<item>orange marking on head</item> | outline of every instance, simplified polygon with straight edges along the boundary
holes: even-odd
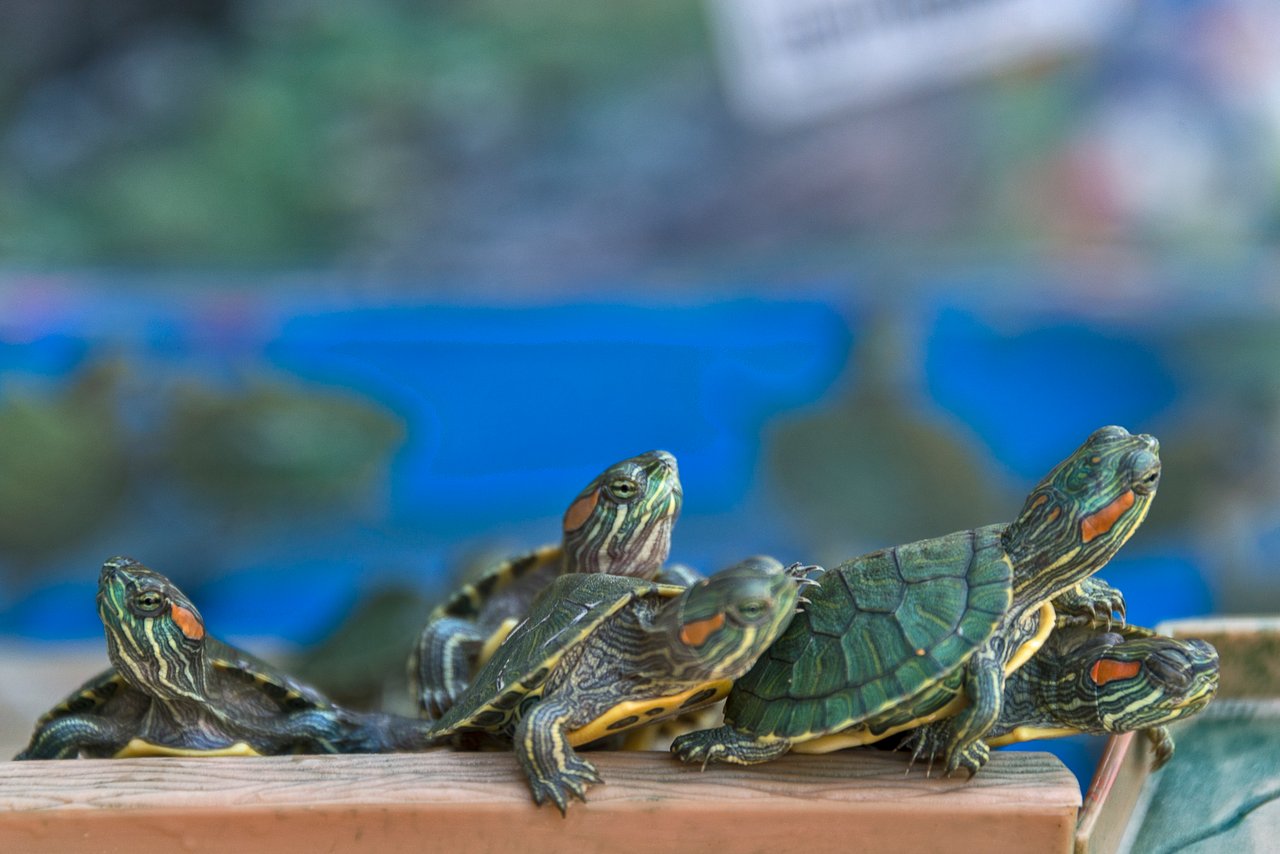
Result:
[[[568,532],[575,530],[583,525],[591,515],[599,501],[599,490],[595,489],[578,498],[566,511],[563,521],[563,531]]]
[[[1041,494],[1035,499],[1031,505],[1031,509],[1035,509],[1040,507],[1045,504],[1048,500],[1048,495]]]
[[[1127,490],[1105,507],[1086,517],[1080,522],[1082,542],[1087,543],[1111,530],[1115,523],[1119,519],[1133,506],[1135,499],[1133,491]]]
[[[1090,677],[1096,685],[1100,686],[1117,679],[1127,679],[1137,675],[1142,667],[1139,661],[1117,661],[1113,659],[1103,658],[1095,662],[1090,671]]]
[[[1047,515],[1047,521],[1050,522],[1056,521],[1056,519],[1060,516],[1062,511],[1060,507],[1055,506]]]
[[[709,636],[723,626],[726,617],[722,612],[705,619],[685,624],[682,628],[680,634],[680,639],[684,644],[692,646],[699,646],[706,642]]]
[[[173,620],[186,637],[192,640],[201,640],[205,635],[205,630],[203,624],[193,611],[174,604],[171,608],[171,615]]]

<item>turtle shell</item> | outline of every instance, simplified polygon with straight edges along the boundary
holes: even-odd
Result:
[[[435,737],[466,731],[502,732],[517,721],[519,709],[525,702],[539,697],[544,683],[564,654],[580,643],[612,616],[640,597],[648,595],[677,596],[684,588],[624,576],[574,573],[557,577],[535,602],[527,619],[513,630],[493,657],[480,670],[468,688],[449,711],[437,723],[431,734]]]
[[[34,727],[37,731],[53,720],[70,715],[90,713],[110,714],[109,704],[122,698],[130,692],[136,693],[114,669],[108,669],[92,677],[58,704],[43,714],[36,722]]]
[[[837,731],[914,700],[956,673],[993,634],[1012,605],[1012,566],[1000,543],[1001,524],[890,548],[855,558],[823,574],[820,588],[806,594],[811,602],[746,675],[739,679],[727,701],[724,719],[735,727],[762,737],[773,736],[801,741]]]
[[[216,678],[220,683],[220,697],[211,697],[211,703],[219,705],[223,711],[236,716],[269,715],[273,713],[333,709],[333,703],[313,688],[293,678],[253,655],[208,636],[205,641],[205,652]],[[212,694],[216,686],[209,686]]]
[[[205,650],[216,675],[226,681],[221,687],[221,702],[235,707],[225,710],[262,714],[332,708],[332,703],[312,688],[293,679],[260,659],[208,636],[205,640]],[[52,720],[74,714],[94,713],[110,717],[120,714],[135,715],[137,703],[130,701],[136,698],[143,710],[151,699],[131,686],[112,668],[97,674],[40,717],[34,726],[37,730]]]
[[[563,554],[561,544],[544,546],[521,556],[503,561],[486,569],[473,579],[463,584],[431,612],[431,619],[446,616],[473,619],[481,616],[487,603],[494,595],[507,589],[524,577],[531,575],[544,575],[544,568],[551,573],[558,572]],[[531,599],[543,585],[539,583],[530,594]]]

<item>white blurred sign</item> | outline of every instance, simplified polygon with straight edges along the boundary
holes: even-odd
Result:
[[[898,95],[991,72],[1044,55],[1076,50],[1101,40],[1130,6],[1129,0],[708,0],[729,92],[739,110],[749,118],[766,124],[787,124],[813,118],[847,107],[886,101]]]

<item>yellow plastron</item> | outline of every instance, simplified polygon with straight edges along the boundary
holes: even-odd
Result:
[[[131,758],[168,756],[185,757],[248,756],[262,756],[245,742],[239,742],[223,748],[211,749],[201,749],[179,748],[153,744],[139,738],[134,738],[115,754],[113,758]]]
[[[567,739],[571,746],[579,746],[609,735],[620,732],[673,715],[693,711],[715,703],[726,697],[732,686],[732,680],[718,680],[699,684],[679,694],[642,700],[623,701],[612,707],[599,717],[583,726],[568,733]],[[695,702],[686,707],[682,705],[697,695],[703,695]]]

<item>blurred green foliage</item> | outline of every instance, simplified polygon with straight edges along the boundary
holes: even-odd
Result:
[[[339,500],[348,501],[366,491],[386,470],[391,453],[403,439],[404,427],[398,419],[350,392],[299,389],[279,384],[260,383],[240,393],[225,393],[187,385],[174,396],[166,446],[168,468],[195,489],[217,500],[230,513],[263,508],[311,508]]]
[[[123,436],[116,414],[115,369],[106,366],[83,373],[76,382],[50,394],[31,388],[16,388],[10,378],[0,409],[0,519],[0,551],[20,563],[29,563],[71,546],[110,523],[129,483],[129,464]]]

